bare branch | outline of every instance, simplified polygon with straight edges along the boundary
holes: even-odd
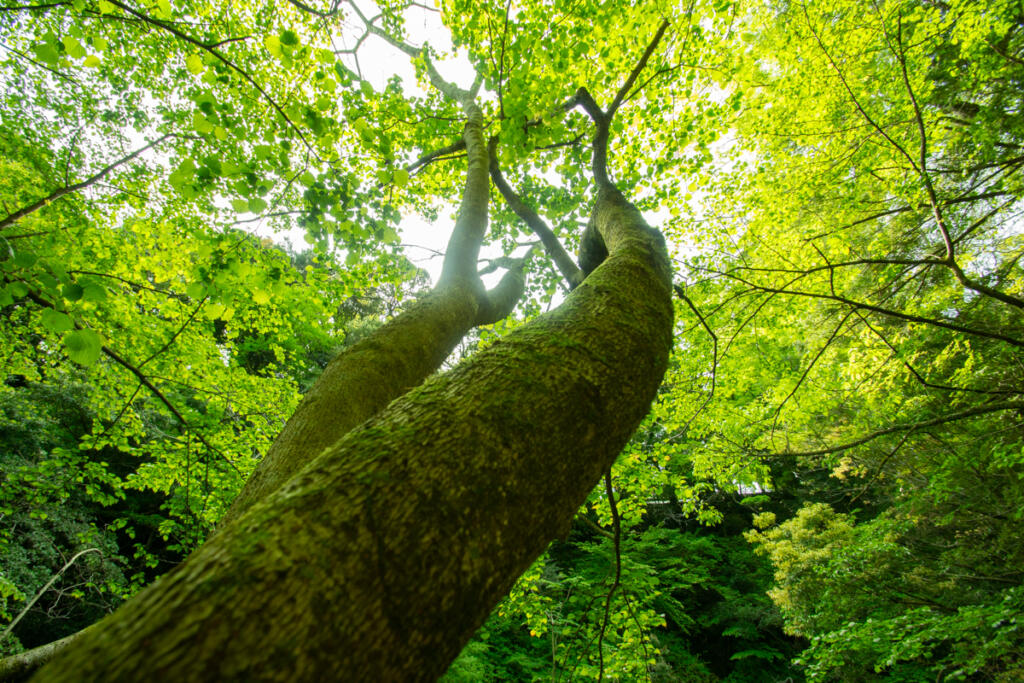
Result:
[[[49,580],[24,607],[11,622],[0,636],[0,642],[7,638],[21,619],[53,584],[62,576],[67,569],[71,567],[78,558],[86,554],[94,552],[98,553],[102,556],[103,553],[97,548],[88,548],[77,553],[55,574]]]

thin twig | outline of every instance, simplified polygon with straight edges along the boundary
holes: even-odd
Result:
[[[604,679],[603,639],[609,622],[611,602],[614,594],[620,583],[621,577],[621,525],[614,494],[610,468],[605,474],[605,487],[612,519],[615,560],[615,573],[613,583],[607,594],[604,607],[604,614],[598,637],[599,681]]]
[[[834,454],[855,448],[882,436],[908,430],[916,430],[948,423],[994,412],[1013,410],[1024,410],[1024,402],[1013,401],[989,404],[927,420],[913,423],[895,425],[872,432],[863,437],[847,443],[827,448],[801,452],[789,451],[780,452],[775,455],[789,457],[804,457]]]

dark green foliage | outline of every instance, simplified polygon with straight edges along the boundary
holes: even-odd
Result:
[[[770,567],[740,535],[726,533],[725,528],[675,524],[625,530],[622,545],[622,580],[613,605],[616,627],[607,629],[604,636],[605,660],[621,667],[620,680],[689,681],[749,681],[801,679],[799,672],[788,663],[801,649],[800,641],[782,634],[782,617],[766,595],[771,579]],[[588,680],[597,676],[597,641],[614,560],[612,541],[579,524],[567,541],[554,543],[542,561],[542,571],[528,574],[527,587],[498,608],[454,663],[445,680],[500,680]]]
[[[109,447],[98,453],[78,448],[80,438],[92,428],[92,415],[87,405],[89,387],[75,378],[57,374],[49,384],[8,380],[7,391],[0,393],[0,560],[0,608],[8,619],[12,619],[77,552],[93,547],[100,551],[81,556],[39,600],[20,622],[13,637],[0,644],[3,652],[10,653],[48,643],[92,624],[181,556],[166,551],[157,529],[167,520],[160,508],[162,499],[139,491],[127,498],[122,488],[131,457]]]

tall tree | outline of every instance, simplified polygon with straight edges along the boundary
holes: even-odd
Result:
[[[11,248],[4,288],[15,311],[46,311],[71,358],[85,365],[125,370],[187,425],[188,419],[144,367],[113,347],[118,320],[103,331],[89,308],[75,308],[77,281],[47,258],[38,237],[55,238],[52,210],[113,179],[115,196],[143,196],[131,206],[147,224],[197,230],[206,217],[223,215],[226,197],[236,212],[284,214],[295,201],[309,239],[323,250],[344,246],[350,266],[358,263],[367,238],[395,241],[396,205],[427,205],[413,193],[411,173],[432,167],[417,180],[449,197],[454,189],[432,162],[463,150],[466,161],[459,208],[440,280],[432,291],[331,363],[303,401],[218,530],[187,562],[79,639],[39,674],[47,678],[323,678],[345,673],[372,679],[430,679],[439,676],[511,583],[568,523],[646,412],[664,371],[672,337],[671,274],[664,241],[611,179],[637,187],[644,141],[626,138],[619,161],[608,151],[625,113],[646,102],[655,112],[670,105],[647,95],[672,67],[664,43],[671,8],[578,6],[561,10],[558,36],[548,35],[551,16],[545,5],[446,7],[456,40],[468,44],[478,76],[463,89],[441,77],[430,47],[412,47],[401,39],[401,5],[370,19],[355,3],[319,11],[300,3],[275,7],[138,6],[104,1],[4,9],[14,70],[32,97],[28,110],[52,117],[51,135],[70,119],[102,122],[64,147],[42,137],[70,167],[101,132],[123,139],[129,122],[140,134],[161,133],[81,180],[26,200],[0,222]],[[505,318],[522,294],[524,255],[490,291],[482,284],[477,258],[486,235],[492,174],[506,197],[517,197],[500,170],[526,164],[537,149],[548,159],[567,153],[565,215],[590,217],[583,239],[583,272],[568,270],[573,291],[557,309],[522,325],[447,373],[428,378],[468,329]],[[394,81],[381,94],[342,61],[347,50],[327,48],[343,33],[342,16],[360,24],[358,42],[380,37],[410,56],[435,91],[424,100],[407,99]],[[206,316],[226,327],[248,293],[258,305],[282,291],[262,268],[231,267],[239,279],[209,277],[201,257],[192,266],[166,270],[196,304],[182,331],[210,301]],[[143,197],[163,180],[159,164],[136,166],[139,158],[163,143],[174,158],[162,221]],[[570,262],[553,231],[534,213],[529,222],[564,273]],[[92,231],[121,221],[124,209],[103,213],[104,201],[92,201],[81,223]],[[423,143],[456,126],[462,133],[437,153]],[[395,149],[411,143],[427,151],[418,161]],[[512,242],[519,229],[508,219],[496,231]],[[632,34],[605,32],[612,18],[632,28]],[[412,115],[441,125],[399,125]],[[596,58],[609,66],[595,73],[588,63]],[[70,81],[64,93],[54,93],[55,80]],[[648,39],[646,50],[634,47],[633,35]],[[358,177],[374,178],[364,195]],[[156,100],[163,121],[150,119]],[[178,333],[152,356],[161,357]],[[521,198],[512,207],[529,214]]]

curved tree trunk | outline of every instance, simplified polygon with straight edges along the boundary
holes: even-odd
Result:
[[[615,189],[606,187],[599,193],[593,221],[611,255],[555,311],[523,326],[449,372],[427,380],[319,454],[306,468],[225,528],[183,564],[82,637],[39,672],[38,680],[165,680],[198,681],[247,680],[436,680],[514,581],[554,537],[566,531],[577,508],[610,465],[647,410],[666,367],[672,332],[669,264],[662,239]]]
[[[469,159],[465,188],[455,227],[449,241],[440,282],[435,288],[381,328],[334,358],[302,401],[220,522],[221,529],[298,472],[323,450],[437,370],[467,332],[475,326],[496,322],[511,313],[523,290],[522,271],[510,271],[495,289],[486,293],[477,273],[477,256],[488,222],[489,163],[479,111],[473,108],[463,136]]]
[[[430,292],[386,324],[333,359],[312,387],[243,488],[220,523],[221,529],[295,474],[325,448],[434,372],[477,321],[477,298],[459,288],[447,287]]]

